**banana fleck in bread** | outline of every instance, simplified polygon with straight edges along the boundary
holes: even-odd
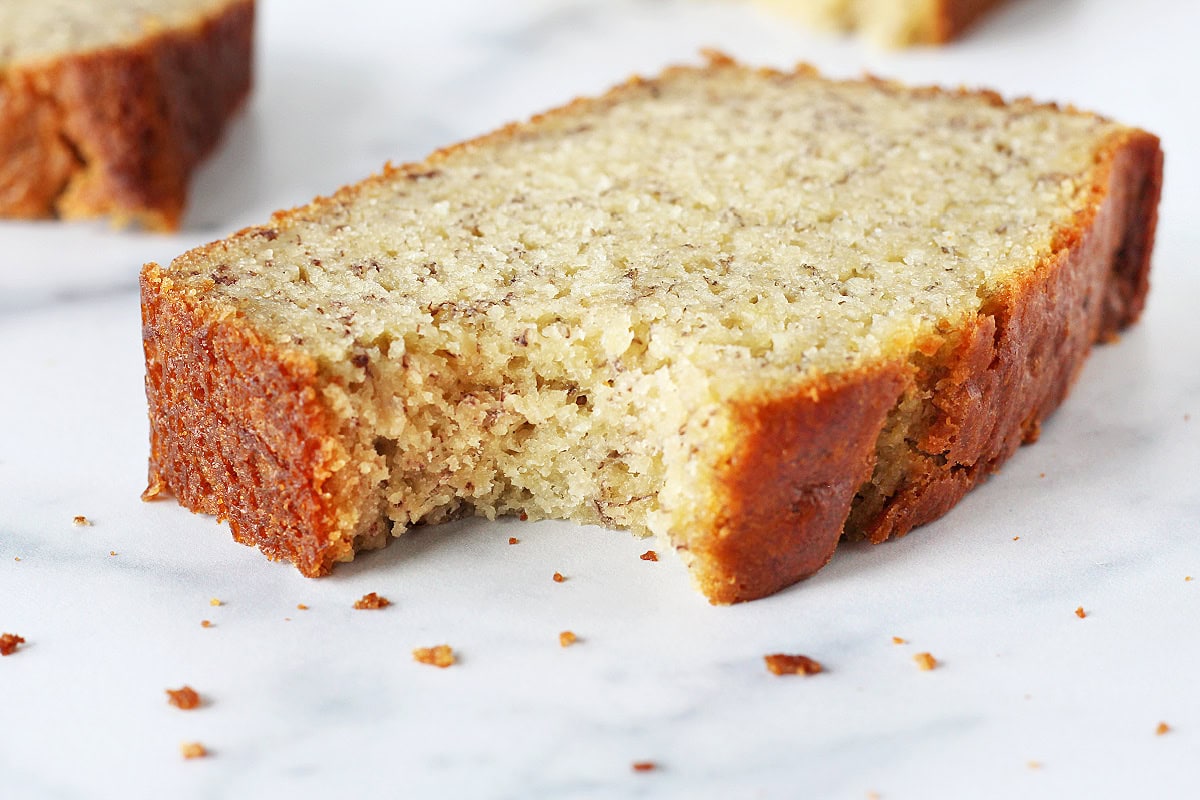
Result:
[[[788,73],[748,69],[716,56],[705,68],[675,68],[404,165],[180,257],[167,268],[149,263],[141,277],[151,441],[148,498],[170,489],[186,507],[228,519],[235,537],[316,576],[420,522],[437,522],[464,512],[562,518],[658,535],[683,556],[702,592],[719,604],[762,597],[813,573],[828,561],[843,533],[879,542],[939,516],[1004,461],[1062,399],[1093,343],[1135,319],[1142,308],[1162,172],[1157,138],[1086,113],[974,93],[822,79],[807,67]]]
[[[800,16],[816,26],[841,31],[859,31],[876,44],[887,47],[902,47],[926,44],[943,44],[957,37],[983,15],[1005,0],[758,0],[768,7]]]
[[[192,170],[215,145],[225,124],[244,99],[251,83],[254,0],[11,0],[0,5],[0,216],[21,218],[109,216],[117,224],[133,222],[152,229],[171,230],[178,227]]]

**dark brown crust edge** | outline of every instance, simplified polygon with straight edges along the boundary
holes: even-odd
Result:
[[[193,168],[214,148],[227,122],[249,93],[253,60],[254,0],[234,0],[216,14],[185,28],[165,30],[131,45],[98,50],[30,66],[13,68],[0,77],[0,216],[22,218],[111,216],[116,224],[133,221],[153,230],[178,229]]]
[[[147,264],[141,275],[141,297],[150,429],[149,484],[142,498],[151,499],[168,489],[189,509],[228,520],[235,540],[258,546],[272,560],[290,560],[310,578],[328,573],[336,559],[352,555],[352,541],[340,533],[339,512],[355,500],[332,478],[348,460],[347,450],[318,390],[316,364],[298,353],[280,350],[262,339],[240,318],[203,305],[176,288],[157,265]]]
[[[727,509],[714,532],[687,543],[699,583],[711,602],[723,604],[762,598],[815,573],[830,559],[840,538],[857,488],[870,472],[885,415],[906,385],[932,391],[930,418],[911,454],[905,481],[865,529],[872,542],[880,542],[944,515],[971,488],[999,468],[1023,442],[1035,440],[1041,421],[1061,403],[1094,342],[1106,340],[1138,317],[1144,305],[1161,188],[1163,158],[1156,136],[1128,129],[1098,153],[1092,202],[1059,235],[1050,258],[985,306],[934,371],[885,365],[782,398],[774,398],[739,409],[748,436],[723,471]]]

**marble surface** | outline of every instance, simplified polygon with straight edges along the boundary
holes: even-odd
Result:
[[[0,223],[0,625],[29,642],[0,663],[0,797],[584,797],[1194,797],[1200,786],[1200,335],[1199,295],[1200,121],[1194,98],[1200,6],[1187,0],[1018,0],[952,48],[889,54],[846,39],[820,37],[740,3],[693,0],[538,0],[425,4],[263,2],[258,93],[198,178],[184,232],[174,236],[109,231],[103,224]],[[637,558],[649,545],[626,534],[554,523],[466,521],[417,532],[316,582],[232,542],[226,528],[168,502],[141,503],[147,443],[135,276],[142,261],[163,259],[396,162],[673,62],[696,61],[700,46],[717,46],[746,61],[783,67],[804,59],[837,76],[870,71],[911,81],[976,85],[1094,108],[1162,134],[1169,164],[1152,293],[1144,321],[1117,344],[1097,349],[1068,402],[1006,468],[945,518],[887,546],[846,546],[820,575],[763,602],[710,608],[670,554],[655,564]],[[776,678],[763,669],[763,654],[799,651],[825,663],[828,672],[811,678]],[[461,663],[444,671],[413,662],[411,649],[445,642],[456,647]],[[195,686],[205,705],[187,713],[167,706],[164,688]],[[382,611],[354,611],[352,601],[373,590],[394,602]],[[184,762],[178,744],[197,740],[212,757]],[[923,673],[912,659],[931,651],[941,666]],[[559,631],[578,634],[575,647],[559,647]],[[635,774],[634,761],[655,761],[658,770]]]

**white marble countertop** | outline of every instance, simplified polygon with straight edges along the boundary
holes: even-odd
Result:
[[[175,236],[110,231],[102,224],[0,224],[0,627],[29,641],[0,664],[0,798],[537,797],[1194,797],[1200,790],[1200,281],[1200,150],[1195,93],[1200,6],[1188,0],[1017,0],[952,48],[892,53],[813,33],[735,2],[692,0],[529,0],[394,4],[268,0],[261,11],[260,76],[255,97],[197,180],[185,232]],[[622,80],[697,56],[708,45],[750,62],[783,67],[804,59],[837,76],[869,71],[914,82],[979,85],[1092,108],[1163,135],[1168,173],[1147,316],[1117,344],[1097,349],[1068,402],[1005,469],[942,520],[887,545],[845,547],[821,574],[770,599],[728,608],[709,607],[670,555],[655,564],[638,559],[648,544],[625,534],[563,524],[469,521],[419,531],[316,582],[232,542],[227,529],[168,502],[141,503],[147,449],[136,275],[142,261],[164,259],[379,169]],[[763,654],[799,651],[825,663],[828,672],[811,678],[776,678],[763,669]],[[450,642],[462,661],[446,671],[414,663],[413,647]],[[204,707],[185,713],[167,705],[164,690],[186,684],[202,693]],[[371,590],[393,600],[383,611],[353,611],[352,601]],[[210,758],[184,762],[178,744],[195,739],[210,748]],[[918,651],[933,652],[941,666],[924,673],[912,661]],[[568,628],[581,640],[562,649],[557,633]],[[634,761],[655,761],[658,770],[635,774]]]

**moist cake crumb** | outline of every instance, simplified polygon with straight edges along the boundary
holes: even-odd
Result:
[[[427,648],[417,648],[413,650],[413,658],[417,662],[442,668],[446,668],[456,663],[456,657],[450,645],[443,644]]]
[[[93,524],[86,516],[82,515],[76,515],[73,519],[73,524],[78,527],[83,527],[90,526]]]
[[[185,742],[180,744],[180,751],[184,759],[191,759],[204,758],[209,754],[207,750],[200,742]]]
[[[1083,607],[1081,605],[1075,609],[1075,615],[1081,619],[1086,618],[1087,613]]]
[[[903,638],[898,636],[893,636],[892,639],[893,644],[898,645],[906,644],[908,641]]]
[[[299,610],[308,610],[309,608],[306,604],[300,603],[295,607]]]
[[[223,602],[219,599],[214,597],[209,600],[210,606],[217,607],[222,606]]]
[[[1157,726],[1155,730],[1156,735],[1160,736],[1170,732],[1171,728],[1166,722],[1160,722]]]
[[[555,572],[552,577],[553,581],[557,583],[561,583],[565,581],[565,577],[559,572]]]
[[[26,640],[17,634],[5,633],[0,636],[0,656],[8,656],[14,653],[19,645],[23,644]]]
[[[191,710],[196,708],[200,705],[201,701],[200,697],[196,691],[189,686],[186,685],[177,690],[169,689],[165,690],[168,695],[169,703],[175,707],[184,710]]]
[[[810,676],[823,672],[824,668],[820,663],[804,655],[773,654],[764,656],[767,669],[775,675],[788,675],[792,674]]]
[[[509,537],[508,542],[509,545],[513,545],[518,544],[520,540],[518,538],[514,537]]]
[[[386,597],[381,596],[374,592],[371,592],[366,594],[354,603],[354,608],[361,610],[369,610],[382,609],[392,604]]]
[[[641,553],[640,559],[646,561],[658,561],[658,556],[656,551],[652,550],[648,550],[642,554]]]
[[[201,628],[209,628],[213,627],[213,623],[209,620],[205,619],[200,622]]]
[[[572,631],[566,630],[568,631],[562,631],[559,635],[559,640],[560,646],[565,647],[571,646],[577,642],[577,636]]]
[[[934,669],[938,666],[938,662],[934,656],[928,652],[921,652],[912,657],[921,671],[929,671]]]

